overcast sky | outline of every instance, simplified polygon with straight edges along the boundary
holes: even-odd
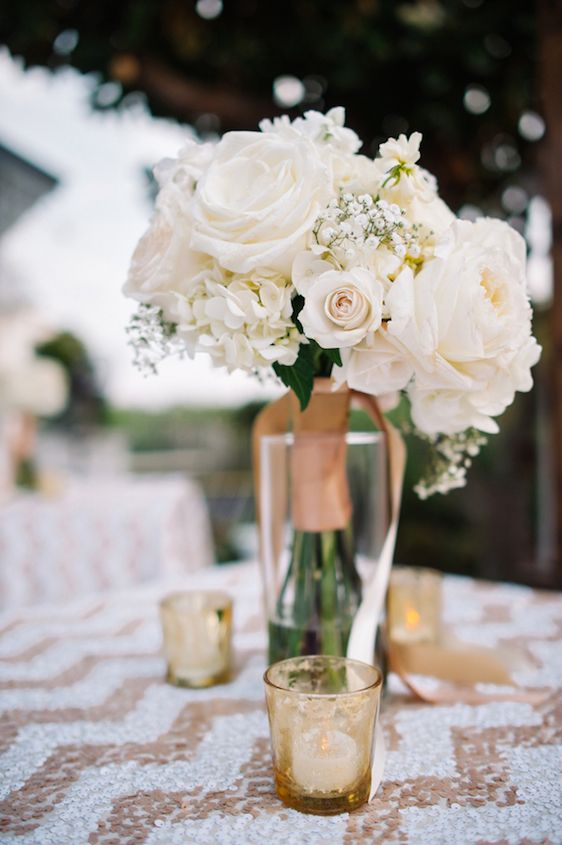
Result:
[[[174,155],[190,129],[169,121],[155,120],[139,107],[125,112],[92,112],[88,104],[89,79],[69,69],[54,75],[40,68],[25,72],[5,51],[0,50],[0,143],[61,180],[57,188],[43,198],[0,238],[0,267],[26,288],[31,301],[53,327],[72,329],[86,342],[97,364],[107,393],[118,405],[161,406],[178,403],[215,404],[237,404],[265,394],[254,378],[212,370],[207,359],[163,362],[157,377],[143,377],[133,367],[124,329],[135,305],[121,295],[131,252],[147,224],[150,208],[143,169],[165,156]]]

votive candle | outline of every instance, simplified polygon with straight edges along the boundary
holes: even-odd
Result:
[[[271,666],[264,677],[271,736],[275,781],[278,795],[285,804],[300,811],[324,815],[350,811],[367,801],[370,789],[374,729],[378,711],[382,678],[380,670],[367,664],[343,658],[324,656],[306,656],[282,661]]]
[[[388,637],[393,642],[407,644],[426,642],[435,642],[439,639],[441,623],[442,595],[441,597],[442,579],[440,572],[426,568],[396,567],[392,572],[388,591],[387,610]]]
[[[163,599],[160,605],[165,655],[167,660],[167,681],[175,685],[190,687],[205,687],[227,681],[230,675],[231,653],[232,601],[226,593],[210,591],[176,592]]]

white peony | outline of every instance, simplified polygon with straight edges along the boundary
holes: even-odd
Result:
[[[347,349],[342,352],[342,367],[334,368],[333,376],[337,385],[345,383],[353,389],[377,396],[382,396],[404,389],[412,378],[414,371],[413,363],[407,354],[382,326],[380,329],[352,349]]]
[[[330,264],[321,260],[316,266],[321,270],[318,275],[307,276],[306,271],[295,285],[306,301],[299,317],[306,336],[317,341],[319,345],[325,348],[346,348],[360,342],[368,333],[376,330],[380,326],[382,314],[383,286],[366,268],[356,267],[346,271],[324,268]]]
[[[391,318],[387,331],[415,358],[415,379],[409,388],[414,422],[423,432],[452,434],[472,426],[486,432],[495,432],[499,429],[492,417],[500,415],[512,401],[517,390],[529,390],[532,383],[530,368],[539,360],[540,348],[531,335],[531,311],[525,289],[525,245],[523,239],[507,224],[499,220],[481,219],[476,222],[456,221],[439,250],[439,256],[427,262],[416,277],[406,268],[395,281],[386,299]]]
[[[289,275],[293,258],[307,243],[316,217],[331,195],[331,178],[329,166],[323,159],[318,146],[305,136],[297,133],[288,138],[278,133],[231,132],[224,135],[215,148],[211,162],[198,180],[189,208],[190,221],[192,228],[189,246],[193,249],[211,255],[227,270],[243,273],[251,272],[258,267],[267,267]]]

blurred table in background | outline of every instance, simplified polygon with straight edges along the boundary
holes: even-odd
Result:
[[[32,492],[18,492],[0,507],[0,607],[6,608],[45,602],[60,602],[75,597],[133,585],[150,579],[189,572],[211,564],[214,557],[207,507],[200,487],[181,476],[134,476],[130,475],[64,481],[60,491],[48,495]]]
[[[230,684],[201,690],[180,689],[165,684],[157,601],[177,583],[145,585],[96,600],[80,600],[56,609],[25,608],[0,614],[0,839],[7,845],[246,845],[395,845],[511,845],[561,843],[560,787],[562,651],[562,602],[559,594],[448,576],[443,580],[446,621],[460,639],[487,646],[513,645],[524,651],[531,665],[516,678],[522,686],[547,690],[542,704],[492,701],[476,705],[462,703],[430,705],[412,699],[394,675],[383,703],[382,722],[387,744],[386,774],[375,801],[351,814],[329,817],[306,816],[284,807],[274,793],[262,680],[265,663],[265,633],[261,613],[260,578],[255,563],[206,568],[183,578],[183,586],[227,590],[234,598],[236,672]]]

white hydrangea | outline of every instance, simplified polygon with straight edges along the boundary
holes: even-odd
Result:
[[[159,358],[182,349],[191,357],[200,352],[208,352],[217,366],[252,371],[278,363],[290,367],[296,360],[300,343],[304,341],[291,318],[293,288],[290,282],[274,271],[264,270],[246,274],[232,274],[223,270],[216,264],[205,268],[192,279],[188,289],[167,295],[165,310],[155,313],[154,309],[142,312],[137,320],[133,344],[143,352],[138,361],[153,369]],[[152,349],[160,346],[161,354]]]

